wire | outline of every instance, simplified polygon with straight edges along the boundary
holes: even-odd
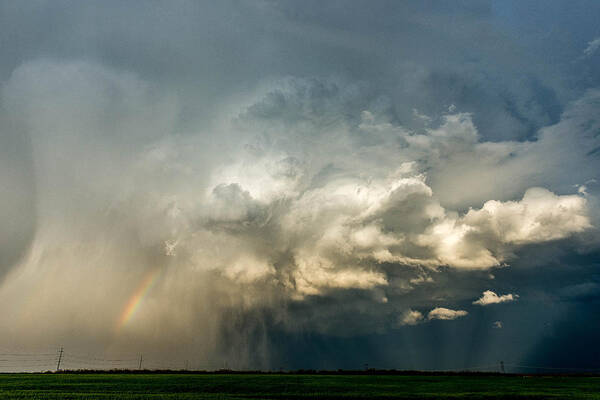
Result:
[[[530,366],[514,364],[505,364],[505,366],[509,366],[513,367],[531,369],[557,370],[570,370],[591,371],[600,371],[600,368],[589,368],[567,367],[550,367],[534,366]]]
[[[103,362],[135,362],[139,360],[138,358],[122,359],[106,359],[93,357],[74,354],[64,352],[63,357],[75,358],[76,359],[91,360]]]
[[[93,369],[137,369],[139,366],[139,358],[109,359],[64,352],[61,357],[63,369],[66,366],[71,368],[84,366]],[[39,367],[52,368],[58,360],[59,355],[55,353],[0,353],[0,370],[13,369],[21,370]],[[579,367],[556,367],[538,366],[504,363],[505,368],[542,370],[555,371],[569,371],[596,372],[600,371],[600,367],[583,368]],[[168,361],[145,359],[142,364],[143,369],[163,369],[184,370],[183,363]],[[447,369],[422,370],[425,372],[456,372],[467,371],[498,372],[499,368],[499,364],[491,364],[487,365]]]

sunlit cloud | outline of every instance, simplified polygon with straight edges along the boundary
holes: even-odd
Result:
[[[492,304],[495,304],[515,301],[519,296],[515,294],[498,295],[492,291],[488,290],[483,292],[482,296],[477,300],[472,302],[474,304],[484,306]]]
[[[464,310],[454,310],[446,308],[441,307],[437,307],[429,312],[426,317],[430,320],[438,319],[439,320],[453,320],[458,318],[465,317],[469,313]]]

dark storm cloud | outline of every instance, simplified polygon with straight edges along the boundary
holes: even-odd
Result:
[[[524,37],[514,38],[503,27],[506,13],[515,12],[510,7],[484,2],[449,7],[442,2],[392,2],[386,1],[318,4],[310,5],[293,2],[181,2],[175,7],[167,3],[149,2],[142,7],[135,7],[119,2],[88,3],[40,1],[24,4],[2,3],[4,57],[2,61],[2,76],[7,77],[20,63],[42,56],[91,59],[136,72],[144,77],[165,85],[175,85],[181,94],[193,100],[183,104],[189,119],[203,114],[224,96],[245,91],[265,77],[285,75],[306,76],[340,74],[374,85],[378,93],[393,98],[393,111],[403,123],[415,123],[412,108],[437,114],[453,103],[463,111],[472,111],[484,135],[496,140],[531,137],[540,126],[557,121],[563,101],[574,97],[567,88],[571,83],[552,66],[541,64],[538,57],[545,55]],[[590,38],[581,36],[581,52]],[[544,14],[547,7],[540,5],[535,9]]]
[[[2,113],[0,117],[0,218],[1,338],[21,346],[55,346],[58,341],[86,352],[154,351],[161,358],[196,357],[201,367],[256,367],[323,368],[351,367],[458,368],[497,362],[499,357],[560,365],[565,359],[542,359],[539,354],[574,334],[593,347],[590,336],[569,327],[586,319],[595,324],[592,306],[597,298],[599,120],[597,3],[583,2],[566,8],[566,2],[399,2],[395,1],[313,2],[147,2],[141,5],[119,2],[7,2],[0,2],[0,70]],[[549,326],[556,326],[556,334],[548,339]]]

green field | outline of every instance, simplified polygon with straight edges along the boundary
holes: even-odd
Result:
[[[295,375],[263,374],[249,375],[215,374],[200,375],[194,374],[1,374],[0,379],[0,398],[5,399],[168,399],[385,399],[403,398],[422,399],[456,398],[467,399],[483,398],[500,399],[575,399],[600,399],[600,377],[594,377],[448,376],[340,375]]]

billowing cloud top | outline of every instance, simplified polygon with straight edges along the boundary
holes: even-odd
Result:
[[[6,3],[0,12],[18,25],[1,24],[2,37],[13,37],[0,64],[0,181],[5,189],[0,207],[0,307],[0,340],[26,348],[54,346],[59,342],[88,353],[155,352],[155,358],[170,361],[192,354],[205,368],[221,367],[224,358],[234,367],[353,367],[353,360],[325,354],[320,361],[305,360],[301,346],[341,346],[349,340],[390,340],[406,335],[427,339],[427,330],[488,326],[492,335],[521,333],[493,329],[532,312],[538,302],[576,302],[583,294],[594,299],[599,281],[590,268],[597,253],[600,86],[594,18],[573,28],[573,44],[556,41],[551,53],[542,48],[536,34],[521,34],[532,25],[516,2],[455,7],[356,1],[349,4],[250,3],[210,5],[184,2],[173,8],[155,4],[142,11],[112,1],[92,6],[54,3],[43,19],[57,27],[42,42],[16,32],[39,29],[34,15]],[[401,366],[382,355],[380,363],[394,367],[445,367],[422,355]],[[567,274],[564,289],[545,287],[552,274]],[[543,24],[569,24],[549,11]],[[416,338],[411,346],[426,352],[433,347]],[[475,307],[517,299],[512,307]],[[522,358],[531,348],[518,348],[513,356]],[[477,357],[494,359],[495,355],[478,349]],[[548,2],[539,10],[553,10],[560,2]]]
[[[437,307],[428,313],[428,319],[451,320],[462,317],[466,316],[469,312],[462,310],[454,310],[446,308],[441,307]]]
[[[498,295],[490,290],[488,290],[483,292],[482,296],[477,300],[472,303],[483,306],[494,304],[515,301],[519,296],[515,294]]]

